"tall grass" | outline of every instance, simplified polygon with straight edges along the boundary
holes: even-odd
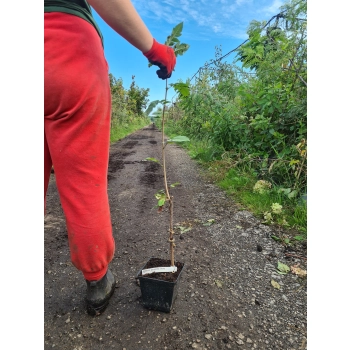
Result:
[[[115,123],[112,125],[110,133],[110,143],[113,143],[144,127],[150,124],[150,122],[149,118],[137,117],[139,118],[134,118],[133,122],[120,124]]]

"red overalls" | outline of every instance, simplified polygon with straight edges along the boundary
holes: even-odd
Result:
[[[107,177],[109,150],[111,102],[108,68],[104,55],[101,39],[93,26],[85,20],[73,15],[62,13],[44,13],[44,50],[45,58],[44,67],[45,71],[44,78],[44,198],[45,200],[52,164],[54,168],[57,186],[66,221],[72,263],[83,273],[86,280],[98,280],[103,277],[114,254],[115,246],[112,230],[107,190]]]

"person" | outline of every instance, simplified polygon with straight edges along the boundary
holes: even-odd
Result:
[[[76,268],[81,271],[86,281],[86,307],[89,315],[96,316],[104,312],[115,289],[116,279],[109,267],[115,251],[115,242],[113,237],[107,189],[111,108],[111,97],[107,63],[105,59],[102,34],[92,15],[92,7],[112,29],[134,46],[153,64],[160,68],[156,71],[159,78],[164,80],[170,77],[176,63],[175,51],[170,47],[157,42],[129,0],[44,0],[44,213],[46,209],[46,194],[53,165],[60,201],[65,215],[71,261]]]

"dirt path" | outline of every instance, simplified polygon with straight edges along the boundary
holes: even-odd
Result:
[[[248,212],[242,211],[215,186],[205,180],[198,165],[189,158],[185,151],[175,145],[167,145],[167,156],[169,183],[180,182],[180,186],[173,189],[175,225],[191,229],[184,233],[177,229],[175,259],[186,264],[179,283],[178,295],[171,314],[146,310],[141,303],[141,293],[135,277],[148,258],[152,256],[168,259],[168,246],[167,237],[168,217],[167,212],[157,213],[154,194],[164,187],[161,168],[157,163],[144,161],[147,156],[161,159],[161,132],[151,127],[146,127],[111,146],[109,170],[109,194],[114,234],[118,248],[110,267],[117,277],[117,288],[108,308],[101,316],[93,318],[85,312],[84,298],[86,285],[82,275],[71,265],[65,223],[56,188],[54,173],[49,184],[45,222],[45,311],[44,320],[45,349],[81,350],[116,349],[120,350],[245,349],[270,349],[293,350],[306,349],[307,319],[307,295],[306,280],[291,273],[281,275],[275,272],[278,261],[290,266],[299,262],[301,267],[306,269],[306,260],[286,257],[283,247],[269,237],[275,231],[261,223]],[[277,281],[282,288],[276,289],[271,285],[271,280]],[[306,249],[297,252],[306,256]],[[263,248],[258,252],[257,245]]]

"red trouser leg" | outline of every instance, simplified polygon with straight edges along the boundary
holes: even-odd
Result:
[[[45,42],[44,48],[45,60],[44,105],[45,113],[44,125],[45,197],[50,175],[51,161],[54,167],[57,186],[66,220],[71,258],[75,267],[82,271],[86,280],[97,280],[103,277],[114,254],[115,244],[113,238],[107,190],[107,177],[109,150],[111,103],[108,67],[106,63],[100,38],[93,26],[86,21],[76,16],[60,13],[45,13],[44,28]]]

